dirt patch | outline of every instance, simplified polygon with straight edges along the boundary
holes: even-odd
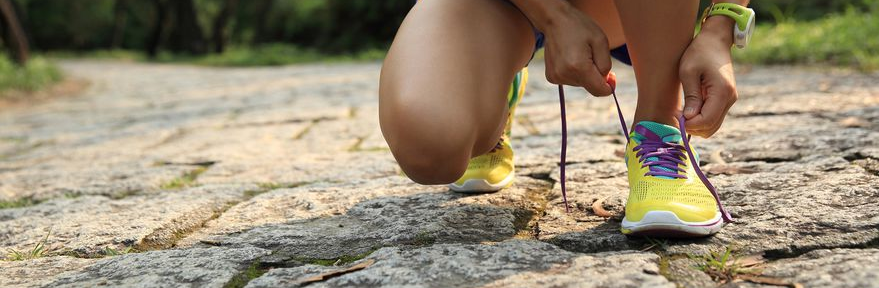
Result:
[[[0,92],[0,109],[11,107],[24,106],[31,106],[52,99],[63,97],[73,97],[82,94],[91,84],[87,79],[69,77],[45,89],[34,91],[12,90]]]

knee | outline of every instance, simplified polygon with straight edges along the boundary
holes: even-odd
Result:
[[[431,185],[452,183],[458,180],[465,172],[469,161],[472,144],[460,138],[435,132],[428,129],[403,129],[406,125],[402,127],[388,128],[382,129],[392,154],[403,171],[409,178],[420,184]]]
[[[387,107],[380,107],[381,129],[385,139],[393,155],[405,174],[415,182],[428,185],[453,183],[461,177],[466,170],[473,147],[474,141],[470,135],[476,134],[465,125],[458,125],[440,117],[436,117],[410,110],[406,111]]]
[[[463,175],[467,168],[468,160],[466,155],[451,155],[447,156],[442,153],[436,153],[436,151],[420,151],[420,153],[407,153],[398,150],[394,154],[397,161],[406,176],[415,182],[420,184],[429,185],[448,184],[456,181]]]

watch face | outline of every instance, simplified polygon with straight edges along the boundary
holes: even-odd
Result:
[[[734,25],[734,43],[736,47],[741,48],[745,48],[748,44],[755,29],[755,14],[752,9],[748,9],[750,11],[748,19],[744,31],[740,30],[738,25]]]
[[[746,33],[745,45],[747,45],[750,41],[753,33],[755,29],[755,14],[752,9],[752,12],[749,18],[745,33]]]

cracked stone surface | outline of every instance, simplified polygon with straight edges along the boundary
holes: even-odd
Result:
[[[522,177],[516,186],[505,193],[487,194],[472,196],[450,193],[446,187],[420,187],[410,184],[402,176],[369,182],[331,187],[324,185],[307,186],[286,190],[282,189],[258,196],[242,206],[240,210],[230,211],[208,225],[207,231],[222,227],[245,231],[228,235],[229,230],[216,230],[220,236],[209,237],[202,241],[224,246],[254,246],[274,250],[273,258],[287,259],[301,257],[307,258],[330,259],[346,255],[358,255],[380,247],[406,244],[423,245],[438,243],[477,243],[487,241],[499,241],[511,238],[532,218],[533,193],[546,186],[543,182]],[[370,187],[386,187],[379,192],[368,192]],[[269,212],[262,215],[253,215],[252,210]],[[355,187],[367,188],[362,191]]]
[[[534,241],[511,240],[495,244],[481,245],[467,244],[461,245],[441,244],[415,249],[383,248],[370,255],[365,261],[374,260],[374,264],[362,270],[342,275],[309,287],[393,286],[420,287],[458,287],[462,286],[507,287],[675,287],[658,273],[658,256],[652,253],[618,252],[587,254],[569,252],[552,245]],[[248,287],[297,287],[305,279],[341,268],[306,265],[300,267],[275,269],[249,283]]]
[[[229,206],[244,199],[244,191],[257,187],[205,186],[155,195],[133,196],[117,200],[100,196],[84,196],[73,199],[60,198],[31,207],[0,210],[0,250],[6,251],[10,249],[21,251],[30,250],[48,235],[44,244],[48,249],[65,253],[74,253],[86,256],[101,255],[106,248],[122,250],[129,246],[142,250],[172,247],[179,235],[197,228]]]
[[[823,249],[812,251],[799,257],[777,261],[764,270],[764,275],[785,279],[791,282],[800,283],[806,287],[879,287],[879,249]]]
[[[528,89],[515,117],[513,135],[518,177],[514,186],[494,194],[455,194],[443,186],[417,186],[402,175],[382,138],[377,115],[379,64],[307,65],[265,68],[217,68],[89,61],[62,61],[66,73],[93,83],[83,94],[24,105],[0,107],[0,208],[0,233],[0,259],[13,260],[5,251],[26,253],[42,242],[45,251],[35,259],[0,262],[0,287],[85,286],[222,287],[254,266],[264,276],[240,280],[252,287],[294,286],[313,275],[340,270],[361,261],[336,267],[312,265],[360,257],[375,260],[374,265],[311,286],[372,285],[526,287],[654,287],[658,286],[703,287],[717,284],[688,257],[734,248],[736,255],[762,255],[768,259],[762,274],[812,287],[869,287],[876,282],[876,250],[879,240],[879,108],[879,75],[801,67],[740,67],[736,74],[740,97],[720,131],[711,139],[694,139],[702,164],[735,219],[714,237],[690,240],[648,240],[619,234],[628,188],[621,156],[624,144],[612,99],[591,97],[582,89],[567,87],[569,136],[567,171],[571,213],[565,213],[558,183],[560,128],[556,87],[543,79],[543,63],[532,63]],[[637,101],[633,72],[625,66],[615,65],[619,79],[617,94],[629,124]],[[610,213],[610,217],[597,216],[595,206]],[[758,284],[735,281],[738,287]]]
[[[167,250],[125,255],[99,261],[77,273],[67,274],[60,277],[46,286],[50,287],[132,287],[222,287],[243,270],[251,265],[257,258],[267,255],[270,251],[252,247],[236,249],[214,248],[198,248],[178,250]]]
[[[92,259],[83,259],[65,256],[56,256],[52,257],[39,258],[27,261],[4,261],[0,262],[0,286],[6,287],[29,286],[43,286],[53,281],[55,277],[66,273],[71,274],[81,271],[98,260]]]

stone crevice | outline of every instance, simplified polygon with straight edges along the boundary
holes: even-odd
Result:
[[[773,260],[778,260],[790,258],[795,258],[816,250],[845,248],[846,249],[860,249],[879,248],[879,227],[874,228],[874,238],[866,242],[860,243],[854,243],[843,245],[814,245],[802,247],[796,246],[789,246],[788,249],[777,249],[764,251],[764,257]]]
[[[256,185],[260,188],[243,191],[240,200],[228,202],[226,204],[213,211],[209,217],[193,225],[179,229],[173,229],[170,232],[174,236],[170,238],[163,238],[159,235],[166,235],[170,233],[166,228],[156,230],[151,234],[144,238],[142,242],[136,245],[136,250],[141,251],[158,250],[176,247],[178,242],[206,227],[209,222],[217,219],[232,208],[251,199],[252,198],[275,189],[288,188],[294,188],[299,186],[309,184],[306,182],[301,183],[287,184],[262,184]],[[212,246],[222,246],[221,244],[208,241],[201,241],[201,243]]]
[[[239,128],[256,127],[271,126],[309,122],[312,123],[323,121],[327,121],[338,120],[338,117],[332,117],[327,116],[323,117],[303,118],[295,118],[276,121],[257,122],[253,122],[230,124],[226,124],[221,127],[223,128]]]

